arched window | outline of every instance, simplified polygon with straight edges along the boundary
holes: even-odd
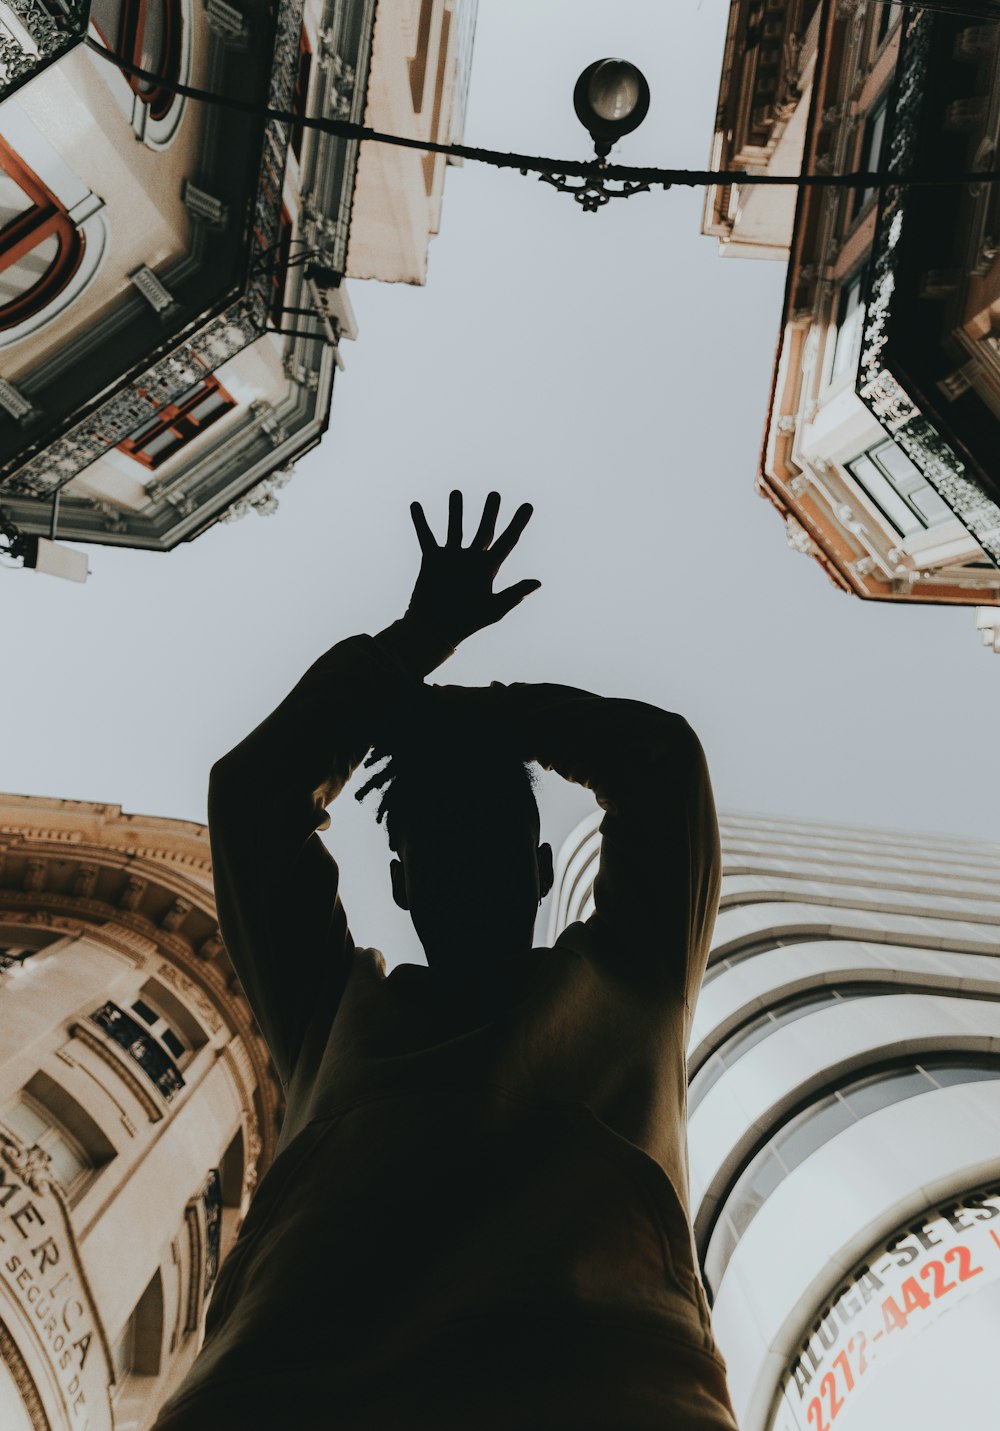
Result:
[[[10,145],[0,138],[0,331],[14,327],[41,310],[66,287],[79,266],[84,251],[84,238],[60,201],[32,169],[28,167]]]
[[[182,17],[180,0],[92,0],[91,20],[105,45],[127,63],[160,76],[158,83],[122,72],[129,86],[148,107],[151,118],[162,119],[175,101],[175,92],[172,87],[180,73]]]

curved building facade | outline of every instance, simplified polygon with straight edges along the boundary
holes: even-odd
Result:
[[[695,1236],[718,1339],[728,1361],[734,1406],[743,1431],[827,1431],[835,1419],[856,1431],[899,1425],[974,1424],[961,1419],[993,1404],[993,1347],[1000,1316],[1000,845],[745,815],[720,816],[724,869],[719,915],[688,1052],[690,1189]],[[579,826],[561,851],[549,936],[592,913],[600,812]]]
[[[198,824],[124,814],[114,806],[0,795],[0,1428],[12,1431],[143,1431],[185,1374],[199,1347],[205,1303],[255,1187],[273,1154],[282,1106],[279,1084],[224,951],[216,923],[207,830]]]

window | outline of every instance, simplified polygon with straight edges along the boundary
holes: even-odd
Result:
[[[283,203],[280,213],[278,233],[276,243],[272,251],[272,265],[270,270],[271,292],[270,317],[274,327],[280,329],[284,321],[283,307],[291,247],[293,240],[293,228],[291,216]]]
[[[143,995],[132,1002],[131,1009],[149,1028],[157,1040],[170,1054],[179,1067],[183,1067],[190,1059],[193,1053],[191,1043],[179,1026],[178,1021],[160,1007],[150,1003],[150,999],[156,997],[144,986]]]
[[[0,330],[12,328],[47,306],[70,282],[83,256],[84,240],[61,201],[0,137]]]
[[[954,519],[951,510],[902,449],[894,442],[888,439],[845,465],[850,473],[901,536],[906,537]]]
[[[50,1076],[40,1071],[25,1086],[17,1097],[0,1112],[0,1120],[28,1146],[39,1146],[49,1155],[52,1171],[71,1203],[77,1201],[97,1171],[114,1157],[115,1149],[96,1121]]]
[[[145,80],[122,71],[126,81],[135,94],[146,104],[153,119],[163,119],[176,97],[172,86],[178,79],[180,69],[182,20],[180,0],[92,0],[91,20],[105,46],[127,63],[156,74],[159,81]]]
[[[298,65],[292,103],[292,113],[299,117],[307,114],[308,95],[312,62],[312,54],[304,25],[300,33]],[[296,159],[300,161],[304,134],[304,127],[299,118],[292,126],[290,144]]]
[[[788,1120],[754,1155],[719,1203],[723,1209],[712,1232],[705,1258],[706,1279],[716,1292],[740,1238],[772,1192],[802,1162],[848,1127],[880,1109],[933,1090],[955,1084],[1000,1079],[1000,1064],[981,1058],[931,1058],[918,1063],[909,1063],[856,1077]]]
[[[864,322],[865,310],[863,299],[865,270],[861,270],[845,283],[841,291],[837,322],[837,332],[832,367],[831,382],[854,367],[859,355]]]
[[[155,469],[174,455],[191,440],[236,406],[235,401],[210,373],[182,393],[171,403],[165,405],[151,418],[118,444],[119,450],[150,469]]]
[[[164,1324],[162,1274],[157,1270],[122,1330],[111,1347],[115,1399],[119,1398],[129,1379],[142,1376],[151,1377],[158,1375],[161,1367]]]
[[[865,122],[858,164],[859,171],[872,172],[879,170],[886,125],[887,106],[884,100],[870,113]],[[874,186],[856,188],[851,192],[850,211],[849,217],[852,222],[866,208],[877,192]]]
[[[880,0],[879,10],[876,31],[876,46],[880,48],[888,36],[899,15],[901,7],[898,3],[888,3],[888,0]]]
[[[870,982],[814,990],[788,998],[771,1009],[753,1017],[732,1032],[694,1075],[689,1085],[688,1108],[690,1116],[727,1068],[733,1067],[751,1047],[770,1036],[777,1028],[806,1016],[826,1005],[853,998],[899,994],[899,985]]]

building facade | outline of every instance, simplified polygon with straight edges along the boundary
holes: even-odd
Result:
[[[95,0],[0,0],[0,499],[7,521],[24,533],[163,550],[195,537],[220,518],[271,512],[297,458],[317,444],[327,427],[340,341],[357,335],[346,282],[352,277],[424,282],[428,239],[440,224],[444,158],[338,137],[300,122],[294,116],[347,120],[408,137],[446,141],[459,136],[469,72],[476,0]],[[232,103],[211,103],[176,90],[187,85]],[[293,116],[262,118],[254,104]]]
[[[192,823],[122,814],[118,807],[0,795],[0,1426],[11,1431],[143,1431],[183,1378],[199,1347],[206,1298],[275,1147],[283,1102],[276,1074],[222,946],[215,917],[207,829]]]
[[[892,174],[995,170],[1000,134],[1000,4],[937,4],[926,9],[865,0],[732,0],[711,165],[765,174],[885,172],[884,186],[800,189],[717,184],[707,192],[703,231],[718,238],[722,255],[787,259],[788,275],[757,487],[779,509],[792,547],[817,559],[837,586],[865,598],[977,605],[984,642],[997,647],[1000,595],[1000,184],[985,182],[943,189],[891,186]]]
[[[724,865],[720,909],[688,1050],[690,1194],[696,1244],[741,1431],[823,1431],[844,1410],[844,1426],[869,1431],[890,1425],[939,1426],[963,1410],[995,1404],[993,1353],[1000,1304],[1000,845],[731,814],[720,818]],[[550,935],[591,913],[600,839],[598,814],[579,825],[560,853]]]

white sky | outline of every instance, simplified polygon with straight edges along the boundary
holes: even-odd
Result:
[[[503,577],[539,576],[545,585],[502,624],[472,639],[437,679],[478,684],[500,679],[563,681],[680,710],[703,736],[720,807],[996,839],[999,760],[995,707],[1000,660],[979,646],[971,610],[869,605],[835,591],[816,564],[786,548],[781,520],[752,490],[783,293],[781,265],[724,260],[700,233],[701,191],[643,194],[592,216],[532,178],[471,165],[449,171],[442,234],[433,243],[427,288],[351,286],[361,332],[337,381],[331,427],[321,449],[303,461],[275,516],[225,525],[168,556],[91,548],[92,579],[82,587],[24,571],[0,576],[4,694],[0,712],[0,790],[117,803],[127,810],[203,820],[208,766],[259,721],[328,644],[359,631],[374,632],[403,612],[419,562],[407,507],[418,496],[441,534],[449,488],[463,486],[470,511],[496,485],[508,515],[527,498],[537,512]],[[572,84],[591,59],[623,53],[645,69],[654,97],[647,122],[616,151],[622,161],[703,167],[710,150],[727,0],[482,0],[466,138],[493,147],[585,158],[589,145],[571,110]],[[390,963],[421,957],[409,924],[389,900],[388,851],[370,813],[346,798],[335,805],[328,842],[340,862],[355,939],[382,947]],[[545,835],[557,848],[592,800],[549,776],[540,791]]]

